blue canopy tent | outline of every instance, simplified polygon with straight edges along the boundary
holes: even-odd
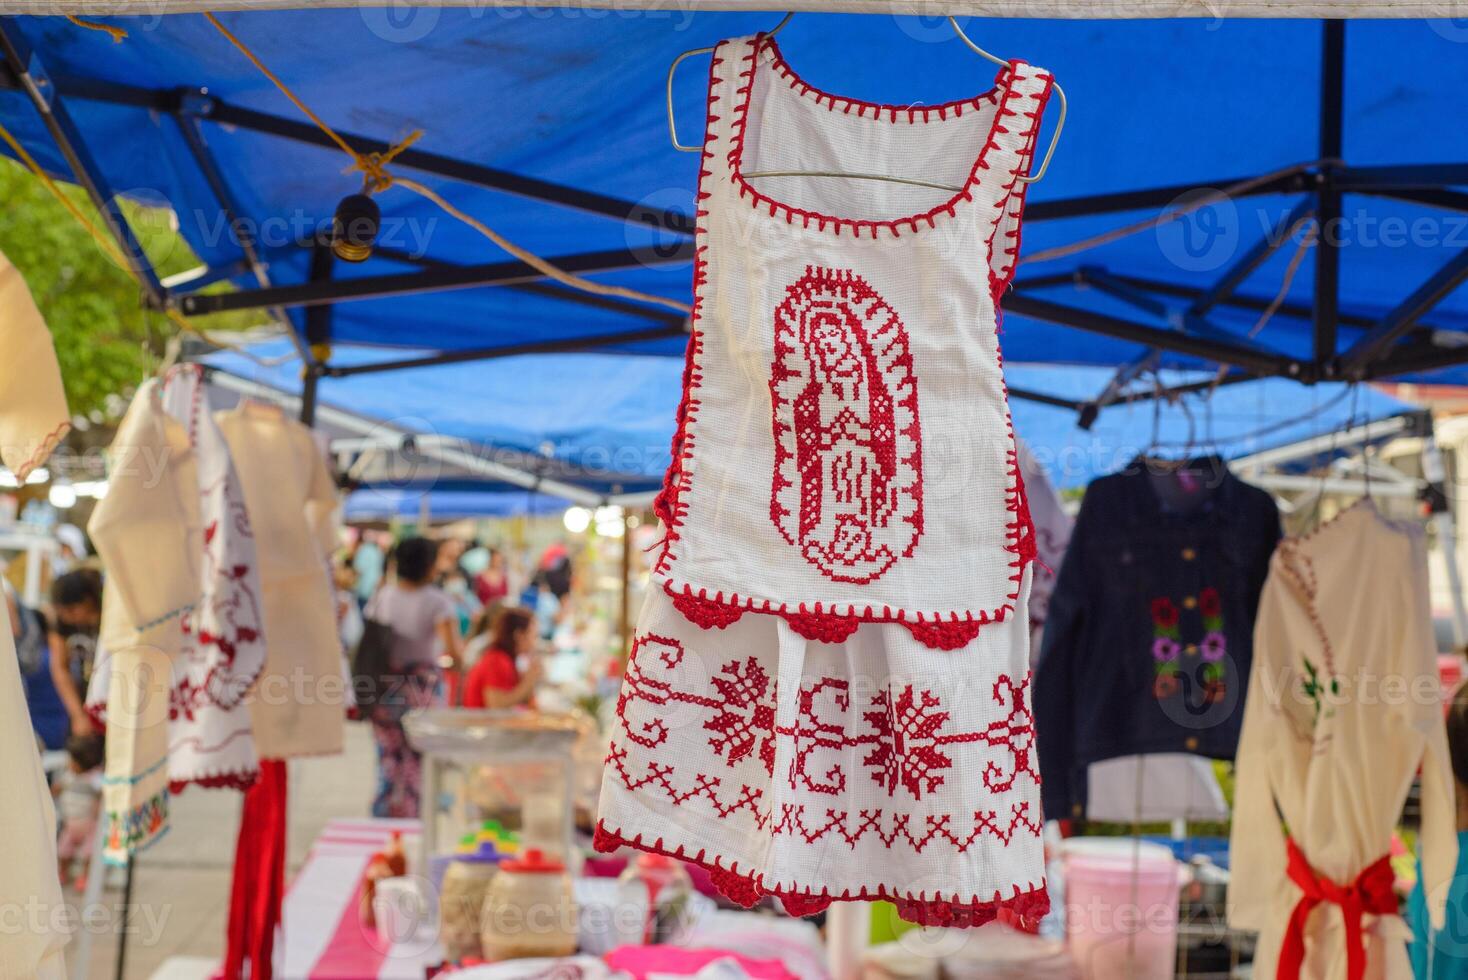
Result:
[[[544,501],[547,483],[561,504],[644,503],[665,472],[680,392],[681,362],[664,356],[589,354],[521,355],[481,364],[438,365],[398,371],[387,386],[375,375],[349,375],[324,388],[319,424],[346,440],[377,432],[389,447],[415,438],[418,465],[382,481],[357,480],[375,492],[378,508],[393,504],[407,517],[417,513],[422,494],[432,491],[430,511],[438,517],[467,504],[464,495],[477,490],[486,494],[485,508]],[[1329,383],[1306,387],[1284,379],[1261,379],[1249,385],[1220,386],[1208,401],[1184,411],[1158,404],[1147,386],[1126,389],[1088,432],[1078,429],[1072,401],[1083,401],[1106,387],[1114,372],[1107,367],[1008,365],[1009,384],[1022,390],[1044,386],[1056,395],[1054,403],[1019,399],[1012,405],[1015,428],[1060,487],[1075,487],[1118,468],[1145,450],[1215,452],[1230,459],[1417,410],[1371,387]],[[206,359],[214,385],[288,400],[299,386],[299,362],[288,358],[288,341],[251,345],[248,354],[221,352]],[[454,441],[474,458],[513,462],[525,479],[433,464],[433,438]],[[1210,384],[1196,372],[1166,371],[1156,383],[1172,389]],[[376,350],[343,345],[334,354],[344,366],[381,356]],[[512,485],[525,492],[504,493]]]
[[[447,364],[396,373],[388,385],[377,375],[351,375],[329,386],[315,413],[349,485],[402,494],[526,491],[497,498],[505,505],[549,495],[566,504],[644,503],[659,486],[667,465],[681,366],[671,358],[587,353],[519,356],[478,364]],[[287,340],[254,344],[242,352],[221,351],[205,358],[213,402],[241,396],[261,397],[299,408],[300,364]],[[341,345],[335,355],[341,365],[369,363],[382,356],[376,349]]]
[[[369,487],[355,490],[346,499],[343,515],[347,522],[390,521],[395,519],[416,520],[426,512],[434,520],[557,515],[569,505],[564,499],[543,494],[502,491],[461,491],[382,489]]]
[[[1217,362],[1241,377],[1468,379],[1468,294],[1453,291],[1468,273],[1468,131],[1449,125],[1468,80],[1456,24],[1420,21],[1229,20],[975,21],[967,26],[989,49],[1051,67],[1070,93],[1070,118],[1051,172],[1031,190],[1023,267],[1006,302],[1006,361],[1190,369]],[[343,154],[200,16],[111,20],[132,32],[123,44],[58,18],[0,18],[0,119],[50,171],[81,180],[105,206],[116,192],[171,206],[205,266],[191,281],[165,286],[137,259],[146,302],[192,314],[244,308],[281,312],[307,359],[306,404],[320,381],[424,363],[585,349],[678,356],[686,342],[682,316],[644,303],[579,293],[541,277],[423,199],[398,189],[378,194],[385,220],[374,256],[356,266],[335,260],[322,238],[337,202],[361,186]],[[376,8],[225,14],[224,21],[361,151],[382,151],[418,128],[425,135],[392,163],[522,246],[596,280],[687,301],[696,156],[674,152],[667,140],[663,88],[668,65],[683,50],[775,24],[761,13],[546,11],[421,8],[395,20]],[[780,37],[785,56],[816,86],[901,105],[949,99],[986,87],[991,68],[958,42],[942,19],[798,15]],[[696,132],[703,114],[702,72],[691,62],[674,81],[674,104],[683,133]],[[331,355],[331,343],[410,349],[348,364]],[[235,292],[200,294],[219,279],[236,284]],[[132,240],[112,208],[124,248]],[[1195,207],[1209,189],[1226,192]]]

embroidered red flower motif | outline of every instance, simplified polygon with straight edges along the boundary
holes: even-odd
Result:
[[[1212,617],[1220,615],[1221,611],[1221,604],[1219,592],[1216,588],[1210,586],[1200,591],[1198,597],[1199,610],[1203,616]]]
[[[1217,703],[1222,701],[1226,694],[1226,687],[1225,682],[1221,679],[1213,679],[1204,681],[1203,694],[1203,699],[1205,703]]]
[[[877,710],[862,715],[875,730],[877,747],[862,760],[863,765],[874,767],[873,780],[892,794],[900,784],[918,801],[924,792],[932,792],[945,781],[937,771],[952,768],[952,759],[939,750],[940,731],[950,717],[950,712],[935,710],[941,701],[929,691],[917,695],[909,684],[894,700],[888,690],[872,698],[872,704]]]
[[[1176,694],[1179,686],[1176,675],[1171,672],[1160,673],[1154,678],[1153,696],[1159,699],[1170,697]]]
[[[720,675],[711,678],[711,682],[720,695],[722,702],[716,715],[704,723],[704,728],[717,734],[708,741],[716,753],[723,756],[730,767],[757,751],[767,772],[772,774],[775,754],[775,710],[771,679],[754,658],[750,657],[742,663],[733,661],[723,666]]]
[[[1171,627],[1176,625],[1178,621],[1178,609],[1169,597],[1158,597],[1151,601],[1151,612],[1154,623],[1162,627]]]

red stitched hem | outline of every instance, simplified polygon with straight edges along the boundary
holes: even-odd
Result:
[[[192,786],[209,789],[223,788],[244,791],[252,787],[258,778],[258,770],[247,772],[241,771],[211,774],[206,776],[185,780],[170,780],[170,792],[176,796],[185,789]]]
[[[823,911],[836,901],[866,901],[885,900],[894,903],[900,918],[920,925],[970,927],[983,925],[1003,915],[1018,922],[1021,928],[1033,929],[1051,907],[1045,885],[1023,891],[1015,884],[1013,896],[1004,897],[997,891],[992,899],[960,901],[895,892],[885,886],[834,895],[824,889],[820,892],[779,887],[768,889],[763,886],[761,877],[722,866],[717,857],[708,858],[706,849],[690,856],[682,846],[670,850],[664,846],[662,838],[647,844],[641,836],[629,838],[598,820],[593,845],[598,852],[608,853],[624,846],[650,853],[678,859],[704,869],[719,892],[743,907],[751,907],[766,895],[778,898],[788,914],[798,917],[813,915]]]
[[[45,437],[35,451],[12,473],[19,483],[23,484],[28,476],[39,466],[46,461],[71,429],[71,424],[69,420],[60,423]]]
[[[781,616],[800,635],[817,642],[837,643],[847,639],[863,622],[904,625],[923,646],[944,650],[960,649],[973,641],[983,626],[1004,621],[1014,612],[1023,568],[1021,563],[1009,580],[1017,587],[1005,603],[992,611],[956,613],[946,618],[940,614],[913,613],[906,610],[868,606],[861,610],[852,607],[846,612],[835,612],[819,603],[795,605],[716,591],[713,595],[686,583],[679,586],[665,579],[661,587],[685,619],[703,629],[726,628],[747,612]],[[1016,529],[1019,524],[1030,527],[1027,506],[1022,521],[1010,522],[1008,533],[1010,542],[1004,550],[1020,555],[1026,538]],[[1007,494],[1009,510],[1016,511],[1015,492],[1012,488]],[[1017,478],[1017,461],[1010,464],[1010,475]]]
[[[795,207],[773,199],[754,189],[743,176],[742,163],[748,112],[754,85],[754,75],[760,50],[768,44],[779,65],[778,71],[802,94],[814,93],[817,101],[834,110],[839,106],[849,113],[851,107],[857,107],[860,115],[868,108],[873,109],[873,119],[880,119],[884,110],[892,122],[906,109],[831,96],[808,85],[784,62],[773,39],[759,33],[748,45],[739,76],[744,82],[735,92],[743,97],[735,109],[727,163],[731,178],[741,198],[754,208],[767,210],[771,217],[782,217],[793,225],[798,217],[806,229],[814,222],[820,232],[830,228],[839,236],[844,227],[858,237],[866,233],[876,240],[879,229],[887,229],[897,238],[905,226],[916,234],[924,222],[929,229],[935,227],[939,215],[955,216],[959,203],[973,200],[973,191],[980,183],[981,172],[989,168],[988,153],[997,146],[997,136],[1005,132],[1004,119],[1020,114],[1009,107],[1015,98],[1021,67],[1032,68],[1020,61],[1011,61],[997,73],[994,87],[990,92],[964,101],[972,105],[987,98],[997,99],[994,121],[963,188],[947,201],[924,212],[900,218],[883,220],[851,219]],[[922,115],[922,122],[929,122],[934,110],[942,119],[954,104],[948,103]],[[911,121],[915,121],[919,111],[913,110]]]

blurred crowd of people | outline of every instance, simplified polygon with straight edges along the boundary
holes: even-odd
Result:
[[[345,644],[350,650],[373,630],[390,638],[390,670],[400,681],[399,694],[366,710],[378,751],[378,785],[371,812],[380,817],[418,817],[421,761],[404,734],[403,717],[410,710],[427,706],[533,710],[537,688],[545,676],[544,654],[547,642],[568,613],[573,577],[571,554],[563,544],[553,544],[542,553],[531,574],[516,573],[503,550],[475,541],[410,536],[394,542],[377,532],[364,532],[338,562],[336,573]]]

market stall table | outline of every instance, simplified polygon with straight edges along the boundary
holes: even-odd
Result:
[[[311,847],[306,861],[290,885],[284,901],[282,920],[283,943],[278,958],[281,976],[311,980],[421,980],[428,966],[441,960],[435,935],[384,946],[373,929],[358,920],[363,874],[372,855],[385,849],[395,831],[407,836],[419,833],[419,820],[365,819],[337,819],[328,823]]]

